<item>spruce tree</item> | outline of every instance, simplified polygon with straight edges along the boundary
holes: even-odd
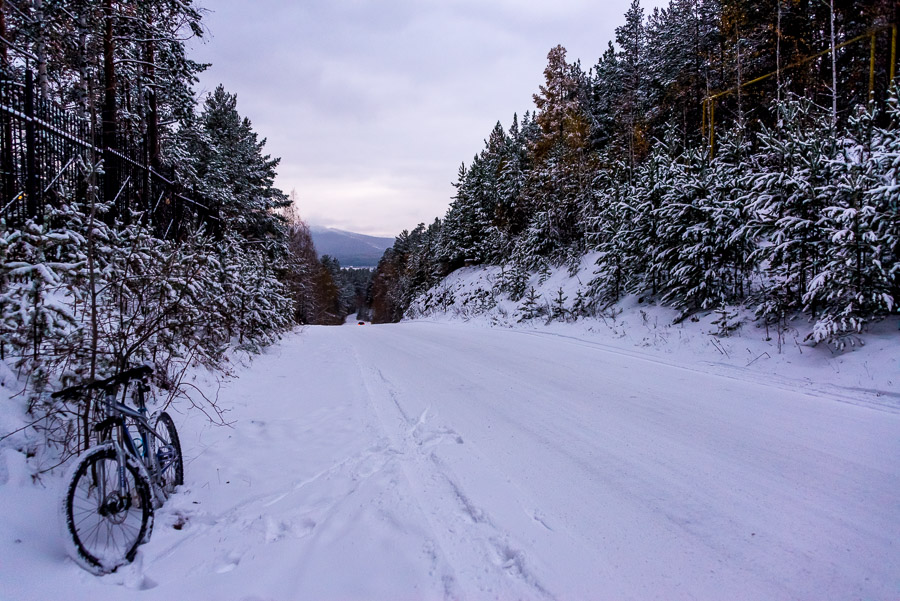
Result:
[[[830,161],[832,177],[819,189],[826,202],[818,225],[823,231],[822,268],[808,285],[803,300],[807,308],[815,307],[817,319],[812,336],[815,341],[828,340],[843,346],[851,334],[859,334],[870,319],[890,313],[894,309],[893,284],[890,269],[895,268],[884,235],[896,221],[878,192],[883,179],[877,155],[878,149],[887,142],[887,137],[873,125],[876,117],[873,111],[860,109],[859,113],[850,119],[848,131],[836,156]]]
[[[565,304],[568,298],[564,293],[562,288],[560,287],[557,292],[556,296],[553,299],[551,309],[551,319],[554,319],[558,321],[566,321],[569,314],[569,310],[566,308]]]
[[[831,177],[835,147],[834,134],[828,117],[806,100],[790,99],[779,105],[779,126],[774,131],[764,127],[759,136],[761,170],[755,174],[751,186],[751,200],[748,206],[750,235],[760,240],[761,244],[754,252],[753,260],[766,263],[768,273],[764,294],[768,300],[760,304],[761,315],[789,313],[803,307],[803,297],[809,284],[822,269],[824,233],[819,224],[825,204],[820,190]]]
[[[203,198],[208,199],[221,220],[247,240],[261,240],[268,237],[284,235],[284,219],[273,210],[288,206],[290,202],[285,194],[273,186],[279,160],[264,154],[265,140],[259,140],[248,119],[238,115],[236,95],[227,93],[221,85],[205,99],[204,109],[200,116],[201,134],[195,141],[196,145],[192,150],[196,159],[199,192]]]
[[[639,256],[634,254],[636,244],[635,233],[632,229],[635,225],[635,209],[631,206],[632,198],[632,190],[626,179],[627,167],[623,161],[616,161],[598,174],[596,184],[599,208],[598,213],[591,219],[588,237],[589,248],[598,251],[599,255],[595,262],[594,278],[589,283],[590,296],[597,302],[604,305],[617,302],[627,289],[630,278],[636,277],[641,268],[638,263]]]

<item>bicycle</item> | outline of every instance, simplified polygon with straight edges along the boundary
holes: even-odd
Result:
[[[163,411],[150,423],[145,396],[150,390],[148,379],[153,370],[149,365],[143,365],[125,371],[115,376],[70,387],[52,394],[52,398],[92,401],[97,403],[95,415],[99,415],[91,429],[97,436],[97,443],[82,454],[70,470],[61,515],[68,542],[67,551],[79,565],[96,574],[108,573],[133,560],[139,545],[149,540],[152,529],[154,511],[183,481],[183,460],[179,438],[171,417]],[[123,404],[131,381],[137,382],[131,393],[136,409]],[[101,392],[99,403],[94,397],[95,390]],[[121,386],[122,403],[116,399]]]

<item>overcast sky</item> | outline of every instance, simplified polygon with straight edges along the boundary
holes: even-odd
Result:
[[[192,45],[194,59],[213,64],[202,76],[198,90],[204,95],[220,83],[238,96],[238,110],[267,141],[266,152],[281,159],[276,184],[286,192],[296,191],[301,216],[310,223],[374,235],[390,236],[443,216],[452,197],[459,163],[469,164],[498,120],[508,129],[513,114],[533,109],[532,96],[541,84],[548,51],[558,43],[566,47],[570,63],[579,58],[585,69],[595,64],[622,21],[631,0],[300,0],[199,0],[210,11],[205,15],[206,41]],[[641,0],[646,13],[668,0]]]

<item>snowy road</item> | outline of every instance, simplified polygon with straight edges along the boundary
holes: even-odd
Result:
[[[49,539],[44,563],[24,555],[22,569],[37,565],[49,577],[5,584],[10,599],[45,599],[53,588],[65,584],[67,599],[207,599],[214,600],[599,599],[900,599],[900,413],[752,381],[713,375],[579,340],[529,332],[416,322],[389,326],[310,328],[274,347],[220,392],[223,405],[234,404],[234,428],[212,428],[193,417],[180,420],[188,466],[186,487],[159,513],[153,538],[142,550],[137,564],[98,581],[62,559]],[[18,572],[8,564],[2,575]]]

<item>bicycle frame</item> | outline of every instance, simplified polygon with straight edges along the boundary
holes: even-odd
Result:
[[[111,441],[115,446],[119,471],[120,493],[125,487],[125,453],[139,458],[151,477],[151,483],[156,484],[155,474],[163,472],[175,463],[176,459],[169,458],[166,462],[160,462],[160,457],[154,457],[154,442],[159,441],[165,442],[150,424],[144,399],[145,388],[143,382],[138,382],[133,397],[139,409],[134,409],[116,400],[117,388],[107,389],[104,394],[104,411],[108,416],[97,424],[98,431],[116,425],[121,433],[120,440],[111,436]],[[131,431],[126,421],[129,417],[135,420],[142,448],[138,449]]]

